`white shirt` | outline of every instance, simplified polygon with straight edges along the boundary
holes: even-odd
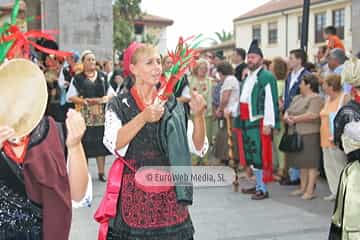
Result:
[[[78,96],[79,94],[76,88],[73,83],[74,79],[74,77],[71,81],[66,97],[66,101],[68,102],[72,102],[70,100],[71,97]],[[114,89],[109,85],[109,87],[106,94],[108,96],[116,96],[116,93]]]
[[[298,80],[299,77],[304,70],[304,67],[303,67],[297,71],[292,71],[291,73],[291,77],[290,81],[289,90],[290,92],[290,90]]]
[[[111,110],[107,110],[105,114],[105,128],[103,142],[105,146],[111,153],[115,155],[115,150],[120,156],[125,157],[129,144],[120,149],[116,149],[116,143],[119,129],[122,127],[122,121],[117,117],[116,113]],[[208,149],[209,145],[207,137],[205,135],[205,140],[204,145],[200,151],[196,150],[194,145],[192,136],[193,136],[194,127],[193,123],[189,119],[188,124],[187,135],[190,152],[199,156],[204,157]]]
[[[264,126],[274,127],[275,125],[275,118],[274,105],[271,88],[270,84],[265,85],[265,97],[264,116],[253,116],[252,113],[252,109],[251,96],[252,92],[257,80],[257,76],[258,72],[263,68],[259,67],[258,69],[253,72],[250,72],[248,76],[245,80],[243,88],[241,93],[240,100],[241,103],[247,103],[249,106],[250,121],[254,121],[263,118],[264,120]]]
[[[225,79],[220,91],[220,98],[222,98],[223,92],[226,91],[231,91],[231,95],[230,96],[229,101],[224,110],[227,111],[231,112],[233,116],[236,115],[237,110],[239,106],[240,90],[240,84],[236,77],[232,75],[230,75],[225,78]]]
[[[88,174],[88,180],[86,192],[84,196],[80,201],[76,201],[72,200],[72,206],[73,208],[90,207],[92,202],[93,196],[92,179],[90,174]],[[67,172],[69,172],[69,162],[67,162]]]
[[[243,84],[244,84],[242,90],[240,98],[240,102],[243,103],[249,103],[250,101],[252,90],[257,80],[257,76],[258,72],[263,68],[261,67],[254,71],[249,73]]]

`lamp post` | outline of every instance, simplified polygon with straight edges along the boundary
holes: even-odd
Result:
[[[302,28],[301,43],[301,47],[306,53],[308,50],[308,36],[309,22],[310,4],[310,0],[304,0],[303,3],[303,9],[302,24]]]

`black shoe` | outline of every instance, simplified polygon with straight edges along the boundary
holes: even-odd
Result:
[[[250,188],[244,188],[240,191],[244,194],[256,194],[256,188],[254,187]]]
[[[281,184],[279,185],[291,186],[295,186],[300,185],[300,179],[293,181],[292,182],[289,178],[286,178],[282,179],[279,183]]]
[[[106,178],[104,174],[103,173],[99,173],[98,176],[99,181],[104,182],[106,182]]]
[[[267,192],[265,193],[261,191],[257,191],[256,193],[251,196],[251,200],[263,200],[269,198],[269,193]]]

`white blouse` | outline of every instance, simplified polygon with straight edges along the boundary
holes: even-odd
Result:
[[[92,202],[93,196],[92,179],[90,174],[88,174],[88,180],[86,192],[84,196],[80,201],[76,201],[72,200],[72,206],[73,208],[90,207]],[[67,171],[69,171],[68,167],[68,163],[67,166]]]
[[[79,94],[74,84],[73,85],[74,78],[72,78],[69,88],[66,95],[66,101],[71,103],[70,98],[75,96],[76,98]],[[109,85],[109,87],[107,91],[106,96],[116,96],[116,93],[114,89]]]
[[[116,150],[116,146],[117,136],[119,130],[122,126],[121,120],[117,117],[116,113],[111,110],[107,110],[105,114],[105,130],[104,135],[103,142],[105,146],[111,153],[115,155],[115,150],[120,156],[125,157],[129,144],[120,149]],[[193,140],[192,136],[193,136],[194,127],[193,122],[189,119],[188,124],[187,135],[190,152],[200,157],[204,157],[209,147],[208,139],[205,135],[204,145],[200,151],[196,150]]]

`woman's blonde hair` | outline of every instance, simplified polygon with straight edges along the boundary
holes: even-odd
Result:
[[[136,64],[138,61],[140,56],[144,55],[148,55],[152,53],[158,53],[158,49],[154,46],[149,44],[144,44],[144,45],[137,48],[131,58],[131,64]]]
[[[168,55],[164,55],[163,57],[162,55],[161,62],[162,66],[164,66],[166,62],[167,59],[171,57]]]
[[[197,76],[198,74],[199,68],[203,65],[205,65],[208,70],[209,66],[209,65],[207,60],[203,59],[198,59],[200,60],[197,60],[195,65],[192,70],[193,75]]]
[[[341,77],[339,75],[335,74],[332,74],[328,75],[325,79],[325,81],[327,85],[328,86],[333,88],[333,91],[338,92],[340,92],[342,89]]]

